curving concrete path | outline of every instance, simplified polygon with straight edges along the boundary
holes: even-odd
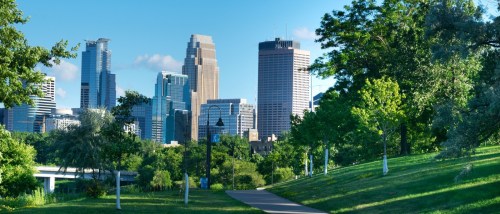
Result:
[[[295,203],[264,190],[244,190],[236,191],[238,190],[231,191],[229,190],[225,192],[230,196],[251,206],[262,210],[267,213],[278,213],[301,214],[322,214],[326,212],[321,211],[308,207]]]

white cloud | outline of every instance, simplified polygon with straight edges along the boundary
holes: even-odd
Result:
[[[314,31],[310,31],[307,27],[300,27],[302,28],[298,28],[293,31],[294,36],[298,38],[296,39],[307,40],[314,40],[318,38],[315,33]]]
[[[117,86],[116,89],[116,94],[117,98],[120,97],[125,96],[125,90],[119,86]]]
[[[67,93],[64,89],[60,88],[57,88],[56,92],[56,96],[57,95],[62,98],[64,99],[65,98]]]
[[[75,80],[79,73],[79,70],[77,66],[69,62],[63,60],[62,59],[58,65],[52,62],[50,63],[54,66],[47,68],[51,74],[55,76],[57,80],[66,81],[70,81]]]
[[[141,56],[137,56],[134,62],[135,67],[136,66],[143,67],[156,71],[167,70],[165,71],[181,72],[182,64],[182,62],[175,60],[172,56],[168,55],[162,55],[158,54],[150,55],[146,54]]]

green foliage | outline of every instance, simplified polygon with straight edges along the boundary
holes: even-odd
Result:
[[[94,198],[100,198],[106,195],[106,193],[107,187],[100,180],[92,179],[90,180],[82,180],[79,182],[83,182],[79,185],[83,185],[85,189],[85,194],[86,192],[87,197]]]
[[[28,20],[23,17],[23,13],[18,9],[14,0],[2,0],[0,3],[0,12],[1,16],[0,23],[0,72],[2,75],[0,78],[0,102],[8,108],[24,103],[33,104],[32,97],[34,95],[39,97],[43,97],[40,83],[44,83],[44,74],[33,69],[40,63],[50,68],[54,63],[59,64],[61,58],[75,58],[78,46],[71,48],[71,52],[66,50],[68,42],[63,40],[57,43],[49,50],[39,46],[29,46],[27,41],[22,33],[14,27],[27,23]]]
[[[54,148],[54,140],[55,134],[54,132],[48,133],[42,133],[20,132],[13,132],[12,137],[17,140],[26,144],[33,146],[36,151],[36,155],[35,162],[39,164],[46,165],[52,165],[56,163],[56,160]]]
[[[477,76],[471,84],[473,84],[471,98],[459,103],[460,105],[448,105],[449,107],[443,109],[444,115],[449,117],[443,117],[436,122],[449,121],[447,140],[443,143],[444,149],[437,158],[458,157],[464,155],[471,155],[482,142],[498,141],[498,134],[500,129],[498,103],[499,80],[498,57],[498,49],[500,45],[498,34],[500,20],[497,16],[490,21],[482,20],[485,13],[483,8],[475,6],[473,1],[469,0],[449,1],[435,1],[431,8],[432,12],[428,18],[428,34],[436,37],[440,40],[432,49],[437,60],[444,61],[454,60],[459,65],[467,63],[467,59],[477,57],[480,64],[477,69],[472,69],[468,72],[476,72]],[[463,88],[459,83],[456,88]]]
[[[151,187],[156,190],[161,190],[170,189],[172,186],[172,180],[170,179],[170,175],[169,171],[163,170],[158,170],[154,172],[154,175],[150,183]]]
[[[217,191],[221,191],[224,190],[224,185],[220,183],[216,183],[211,185],[211,190]]]
[[[3,208],[7,211],[12,211],[19,208],[26,207],[37,207],[42,206],[46,204],[55,203],[56,199],[53,194],[45,194],[44,189],[40,187],[36,189],[30,194],[28,194],[22,193],[24,194],[17,196],[19,197],[9,197],[1,198],[0,201],[0,210],[1,212]]]
[[[15,197],[23,193],[26,193],[38,187],[38,183],[33,175],[35,171],[34,167],[35,163],[34,160],[36,151],[30,146],[20,142],[12,138],[10,132],[9,132],[3,128],[5,127],[0,125],[0,197],[4,197],[8,196]]]
[[[274,178],[273,178],[275,183],[277,183],[293,179],[294,178],[294,174],[291,168],[287,167],[283,168],[277,168],[275,169]]]
[[[352,110],[353,115],[355,115],[359,122],[360,128],[380,136],[385,141],[390,134],[397,128],[404,116],[404,113],[402,109],[402,99],[405,97],[399,94],[399,87],[397,83],[387,78],[383,78],[381,79],[367,80],[365,85],[359,92],[361,100],[358,105],[353,107]]]
[[[132,110],[133,107],[142,103],[147,103],[151,102],[150,99],[136,91],[127,90],[126,92],[125,90],[125,96],[120,97],[117,99],[119,104],[111,110],[112,114],[115,116],[116,120],[123,124],[132,123],[133,123],[133,117],[131,116]]]
[[[67,131],[59,130],[54,133],[55,137],[55,147],[58,164],[64,171],[69,167],[76,167],[81,174],[84,169],[92,169],[93,178],[98,179],[100,171],[102,171],[109,168],[110,163],[106,161],[104,154],[104,145],[106,142],[106,138],[101,134],[101,130],[106,126],[112,122],[113,118],[111,114],[103,109],[97,110],[84,110],[80,116],[81,126],[70,126]]]
[[[150,189],[151,187],[151,181],[153,180],[155,169],[150,165],[144,165],[146,166],[141,166],[138,171],[137,182],[137,183],[141,188],[146,189]]]

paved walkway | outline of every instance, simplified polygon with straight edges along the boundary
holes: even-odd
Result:
[[[262,210],[268,213],[278,213],[301,214],[313,214],[326,213],[321,211],[298,204],[290,201],[286,199],[275,195],[267,191],[263,190],[253,190],[231,191],[227,190],[226,193],[230,196],[247,204],[251,206]]]

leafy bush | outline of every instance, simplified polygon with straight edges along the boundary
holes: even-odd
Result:
[[[213,184],[210,186],[211,190],[219,191],[224,190],[224,188],[223,184],[217,183],[215,184]]]
[[[88,180],[78,179],[77,182],[77,189],[82,189],[84,190],[87,197],[96,198],[98,198],[106,195],[106,187],[101,181],[92,179],[93,180]]]
[[[36,179],[33,175],[35,170],[34,167],[35,150],[31,146],[17,141],[12,138],[10,132],[4,129],[0,124],[0,197],[7,197],[5,196],[15,197],[28,192],[37,188],[39,185]]]
[[[150,183],[153,189],[158,190],[170,189],[172,186],[172,180],[171,180],[169,171],[163,170],[159,170],[155,171],[153,178]]]
[[[283,168],[279,168],[275,169],[274,178],[274,182],[280,182],[289,180],[293,178],[294,176],[293,170],[291,168],[287,167]]]
[[[16,208],[41,206],[47,204],[56,202],[56,198],[55,198],[54,194],[45,194],[44,189],[42,188],[36,188],[38,189],[34,190],[32,194],[23,194],[17,197],[9,197],[1,198],[0,201],[0,211],[4,210],[8,211],[12,211]]]

